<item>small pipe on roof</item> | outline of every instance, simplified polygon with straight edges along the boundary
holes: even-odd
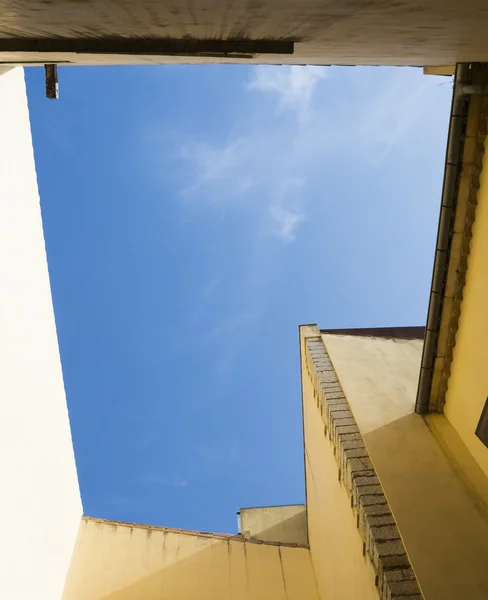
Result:
[[[470,64],[458,64],[456,68],[451,109],[446,155],[444,179],[434,262],[433,274],[428,309],[418,388],[415,409],[417,413],[424,414],[428,412],[432,387],[432,380],[437,350],[439,332],[449,261],[451,241],[461,170],[463,141],[469,104],[467,99],[475,90],[469,84]]]

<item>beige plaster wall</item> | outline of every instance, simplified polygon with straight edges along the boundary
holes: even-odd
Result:
[[[2,517],[2,539],[0,553],[0,598],[7,600],[55,600],[61,597],[63,587],[82,511],[71,438],[48,274],[23,71],[19,68],[0,73],[0,475],[1,479],[0,510]]]
[[[240,530],[244,537],[267,541],[271,541],[293,543],[304,545],[308,544],[307,529],[307,514],[305,505],[290,505],[286,506],[277,506],[250,508],[241,509],[239,514],[240,522]]]
[[[173,600],[268,600],[319,600],[309,548],[297,548],[237,540],[224,536],[217,538],[192,532],[183,532],[83,519],[77,541],[63,600]]]
[[[354,416],[363,435],[375,429],[410,413],[414,410],[423,344],[422,340],[406,340],[350,335],[323,334],[322,337]]]
[[[363,543],[360,535],[347,491],[337,477],[338,470],[331,443],[326,437],[323,422],[314,397],[313,386],[306,370],[302,368],[302,378],[307,504],[310,548],[320,594],[322,600],[378,600],[378,593],[375,584],[375,574],[369,559],[363,555]],[[302,327],[302,334],[307,333]]]
[[[488,477],[488,449],[474,434],[488,394],[488,238],[488,153],[485,151],[476,211],[476,219],[473,225],[468,266],[455,344],[448,383],[444,413],[484,472]]]

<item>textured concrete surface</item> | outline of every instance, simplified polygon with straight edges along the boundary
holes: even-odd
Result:
[[[364,64],[425,65],[444,66],[460,61],[488,61],[488,37],[485,32],[488,19],[488,3],[482,0],[344,0],[86,0],[82,2],[71,0],[0,0],[0,38],[104,38],[116,36],[141,38],[290,40],[296,42],[294,56],[260,55],[250,60],[256,62],[311,64]],[[4,52],[0,60],[25,62],[50,60],[84,63],[179,62],[178,58],[133,57],[60,54],[53,56]],[[218,62],[218,58],[210,57],[196,62]],[[182,62],[195,62],[185,57]]]

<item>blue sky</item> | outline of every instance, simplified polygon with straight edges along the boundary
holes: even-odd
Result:
[[[56,319],[85,515],[174,527],[234,532],[239,507],[303,502],[304,497],[297,325],[316,322],[323,328],[424,324],[440,198],[452,80],[425,76],[415,69],[237,66],[60,68],[60,101],[44,99],[43,69],[26,69],[31,120]]]

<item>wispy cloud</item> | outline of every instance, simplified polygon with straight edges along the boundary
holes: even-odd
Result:
[[[382,82],[380,88],[375,81],[362,81],[360,88],[364,101],[364,110],[356,115],[351,115],[356,122],[356,128],[359,145],[365,159],[379,166],[388,158],[394,146],[407,140],[415,130],[413,126],[426,109],[426,103],[430,105],[436,96],[433,92],[435,88],[439,86],[438,79],[425,76],[420,80],[411,76],[415,74],[412,70],[404,69],[390,70],[391,76]]]
[[[314,90],[319,82],[327,76],[327,68],[318,66],[258,66],[253,70],[249,85],[249,89],[276,95],[278,99],[278,104],[281,109],[290,109],[294,111],[302,121],[310,118],[310,106]]]
[[[381,169],[394,150],[414,147],[417,143],[416,132],[431,127],[433,109],[438,101],[439,80],[423,77],[418,69],[354,69],[342,70],[323,67],[284,67],[258,66],[252,68],[244,86],[252,102],[239,101],[233,126],[226,130],[209,132],[208,136],[180,136],[180,196],[189,210],[204,210],[222,219],[238,216],[242,235],[247,234],[246,264],[240,265],[242,290],[239,300],[201,335],[202,342],[231,339],[230,345],[222,344],[222,371],[232,364],[253,328],[266,313],[267,297],[283,249],[300,238],[316,210],[318,197],[333,203],[337,201],[337,185],[334,199],[327,198],[330,191],[329,180],[335,177],[335,170],[357,172],[357,168]],[[344,176],[342,185],[346,188],[351,184]],[[208,292],[202,287],[203,300]]]
[[[276,226],[280,223],[283,234],[277,237],[284,241],[291,241],[295,238],[298,227],[304,216],[307,179],[302,176],[302,167],[297,157],[297,149],[293,148],[291,134],[287,126],[281,131],[268,135],[257,128],[235,134],[233,138],[220,143],[186,142],[182,151],[181,158],[187,166],[186,172],[189,176],[190,182],[182,187],[180,193],[183,200],[207,206],[220,218],[224,218],[229,209],[252,214],[258,229],[276,239]],[[288,152],[283,152],[283,148],[288,145]]]
[[[277,186],[272,195],[271,202],[269,209],[269,215],[272,222],[271,231],[282,240],[288,242],[294,241],[299,224],[305,219],[305,214],[300,210],[303,206],[302,197],[305,192],[306,180],[296,177],[284,177]]]
[[[272,219],[276,227],[276,232],[278,236],[286,241],[293,241],[295,238],[295,232],[299,224],[303,220],[304,215],[292,211],[282,206],[276,205],[278,206],[271,206],[269,210]]]
[[[229,187],[226,193],[208,199],[221,205],[224,198],[228,200],[232,198],[241,197],[250,190],[254,182],[253,178],[248,170],[242,168],[247,153],[246,140],[237,138],[223,144],[217,145],[206,142],[201,142],[191,139],[181,146],[181,158],[189,167],[191,176],[189,185],[183,187],[180,193],[183,198],[191,198],[206,192],[209,188],[229,184],[229,178],[233,177],[233,185]]]
[[[242,226],[240,234],[244,237],[247,251],[241,267],[240,293],[233,306],[231,305],[207,331],[199,329],[198,341],[202,344],[213,344],[220,340],[225,340],[220,345],[221,356],[215,367],[220,376],[229,371],[258,324],[266,313],[268,289],[272,285],[275,267],[279,260],[280,248],[294,242],[300,234],[300,227],[306,219],[307,179],[301,175],[301,165],[294,165],[295,153],[292,147],[288,153],[282,151],[283,144],[290,144],[289,124],[281,133],[261,129],[257,124],[251,128],[235,133],[231,139],[218,143],[186,142],[182,156],[191,177],[190,183],[183,186],[181,192],[186,204],[198,210],[211,210],[219,220],[240,215]],[[200,294],[204,303],[208,291],[206,283]],[[201,307],[196,309],[201,319]]]
[[[290,222],[290,217],[295,217],[295,236],[306,214],[310,180],[323,172],[329,158],[368,162],[379,167],[388,157],[394,146],[403,143],[412,136],[413,124],[428,112],[426,105],[436,103],[436,94],[432,93],[439,83],[426,77],[422,79],[411,69],[391,69],[384,71],[381,78],[371,77],[372,69],[351,69],[348,76],[329,75],[330,69],[325,67],[273,66],[258,66],[253,68],[247,86],[252,93],[276,97],[275,112],[266,105],[266,112],[262,110],[237,122],[232,132],[224,140],[187,138],[180,148],[180,160],[185,166],[185,178],[179,194],[184,198],[212,205],[221,219],[232,205],[237,210],[254,211],[257,206],[262,217],[272,215],[269,233],[276,234],[276,221]],[[291,185],[295,197],[288,193],[286,201],[276,201],[276,195]],[[301,182],[299,187],[293,184],[294,180]]]

